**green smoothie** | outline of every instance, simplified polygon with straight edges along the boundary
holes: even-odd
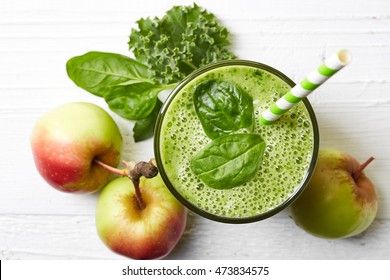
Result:
[[[221,64],[224,67],[214,67],[186,81],[175,90],[164,106],[158,125],[156,147],[156,156],[161,173],[171,191],[188,207],[198,213],[212,219],[224,222],[247,222],[268,217],[284,208],[302,190],[302,186],[307,182],[314,167],[318,150],[318,131],[314,115],[308,102],[301,102],[282,116],[275,124],[266,126],[261,124],[258,119],[260,114],[274,102],[288,91],[293,84],[286,76],[271,68],[261,69],[262,65],[237,61],[238,65]],[[255,125],[254,132],[260,134],[266,144],[261,166],[256,175],[247,182],[239,186],[229,189],[216,189],[208,187],[192,172],[190,163],[195,154],[211,141],[205,133],[195,111],[193,100],[193,94],[195,86],[203,81],[213,79],[231,82],[241,86],[253,99],[255,118]]]

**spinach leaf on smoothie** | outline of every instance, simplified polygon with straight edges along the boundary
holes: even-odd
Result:
[[[254,124],[254,117],[253,100],[251,96],[240,87],[233,83],[213,79],[204,81],[197,85],[193,93],[195,110],[205,132],[208,137],[213,139],[244,129],[248,132],[252,132]]]
[[[214,140],[206,146],[192,158],[191,167],[194,173],[209,187],[217,189],[229,189],[240,185],[250,180],[259,170],[266,145],[259,134],[230,134],[232,135],[223,136]]]

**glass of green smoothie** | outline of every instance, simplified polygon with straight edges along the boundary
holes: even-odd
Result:
[[[194,72],[179,83],[164,103],[158,117],[155,132],[154,152],[159,171],[165,183],[176,198],[192,211],[211,220],[228,223],[245,223],[257,221],[267,218],[286,208],[305,188],[315,168],[319,147],[319,132],[314,112],[308,100],[304,99],[271,125],[263,125],[259,120],[260,114],[295,85],[293,81],[276,69],[261,63],[244,60],[229,60],[208,65]],[[214,151],[213,143],[224,142],[218,148],[217,154],[207,160],[211,163],[225,160],[224,153],[231,153],[227,144],[231,139],[235,139],[234,147],[240,147],[246,143],[246,136],[254,137],[258,142],[250,150],[254,159],[246,157],[246,163],[242,160],[228,161],[222,171],[209,170],[220,176],[225,176],[224,181],[212,183],[204,179],[194,167],[193,161],[205,150]],[[222,116],[218,115],[220,126],[228,126],[228,122],[237,123],[238,127],[219,136],[207,127],[215,124],[215,119],[202,119],[196,95],[199,90],[203,92],[214,88],[221,90],[218,101],[220,105],[226,104],[226,108],[222,108]],[[228,100],[230,90],[238,96],[238,100]],[[208,107],[214,107],[213,92],[207,96],[212,104]],[[238,159],[249,150],[245,150],[233,156]],[[246,117],[244,112],[253,112],[253,117]],[[251,173],[247,179],[245,173]],[[229,171],[236,172],[233,176]],[[236,183],[229,187],[230,182]]]

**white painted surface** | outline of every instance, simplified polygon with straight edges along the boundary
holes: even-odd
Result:
[[[365,172],[376,184],[379,196],[379,213],[371,228],[360,236],[343,240],[323,240],[308,235],[296,227],[285,211],[265,221],[243,225],[227,225],[206,220],[190,213],[186,233],[169,258],[174,259],[390,259],[390,189],[388,185],[390,164],[390,1],[384,0],[257,1],[216,1],[198,0],[198,4],[215,13],[232,34],[233,50],[240,58],[260,61],[279,69],[297,82],[316,66],[326,56],[341,48],[348,48],[353,54],[353,62],[309,97],[316,112],[320,128],[321,148],[328,147],[344,150],[362,161],[372,155],[377,158]],[[128,55],[127,42],[130,29],[140,17],[160,16],[175,4],[192,3],[188,1],[69,0],[65,1],[53,0],[1,0],[0,9],[0,207],[0,259],[122,259],[102,245],[95,232],[94,211],[97,195],[81,196],[65,194],[53,190],[40,178],[33,165],[29,143],[32,126],[40,115],[59,104],[75,101],[89,101],[107,108],[101,100],[76,87],[68,78],[65,71],[65,63],[71,57],[92,50],[116,52]],[[152,156],[152,140],[134,144],[131,134],[132,123],[113,115],[120,125],[125,141],[124,159],[133,160],[146,160]]]

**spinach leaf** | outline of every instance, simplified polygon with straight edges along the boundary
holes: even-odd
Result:
[[[158,87],[153,84],[144,82],[145,83],[138,83],[122,86],[113,86],[110,91],[106,93],[104,97],[110,109],[119,115],[127,119],[132,120],[138,120],[143,119],[150,115],[155,107],[157,102],[157,95],[163,89],[160,87]]]
[[[95,95],[102,97],[111,90],[111,87],[118,84],[127,85],[147,82],[152,83],[149,78],[151,74],[148,67],[137,61],[128,57],[119,54],[93,51],[80,56],[73,57],[67,61],[66,68],[69,78],[78,86]]]
[[[136,60],[123,55],[112,53],[93,51],[69,59],[66,65],[67,75],[76,85],[97,96],[102,97],[107,101],[111,110],[128,119],[137,120],[134,136],[142,138],[146,135],[150,135],[152,123],[155,119],[152,114],[156,108],[158,91],[168,88],[172,88],[181,80],[197,68],[212,62],[234,58],[236,57],[229,49],[230,43],[228,30],[220,24],[216,16],[195,4],[191,6],[175,6],[171,9],[160,19],[156,17],[137,20],[138,29],[132,29],[128,44]]]
[[[139,120],[137,120],[133,129],[133,134],[135,142],[139,142],[147,139],[153,136],[156,120],[162,104],[161,102],[157,101],[156,105],[153,110],[151,114],[149,114],[146,118]]]
[[[260,135],[256,134],[233,134],[231,135],[223,136],[214,140],[206,146],[193,157],[191,163],[191,167],[194,173],[207,185],[212,188],[221,189],[229,189],[240,185],[250,180],[259,170],[264,151],[266,145]]]
[[[252,97],[237,85],[232,83],[213,79],[214,80],[207,80],[199,84],[195,89],[193,94],[195,109],[204,130],[208,137],[212,139],[235,132],[241,129],[245,129],[249,132],[252,132],[254,124],[254,113]]]

